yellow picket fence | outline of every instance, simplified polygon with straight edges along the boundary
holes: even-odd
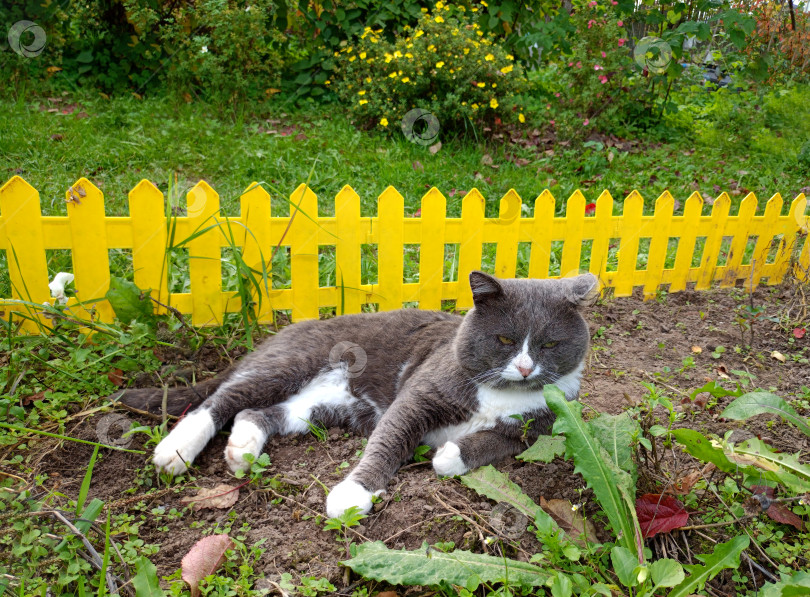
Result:
[[[730,213],[731,199],[724,193],[717,197],[709,215],[702,215],[703,201],[696,192],[685,201],[683,215],[674,215],[674,197],[666,191],[656,200],[654,214],[643,213],[643,197],[635,190],[623,201],[623,214],[614,215],[614,200],[606,190],[596,199],[595,214],[586,214],[586,199],[578,190],[567,200],[565,217],[555,217],[555,198],[545,189],[534,202],[533,217],[524,217],[521,198],[511,190],[500,201],[500,217],[485,218],[485,198],[474,188],[462,198],[461,218],[446,217],[446,198],[434,187],[421,198],[421,217],[405,217],[403,197],[391,186],[380,195],[376,217],[361,217],[361,198],[347,185],[336,195],[334,217],[319,217],[317,196],[303,184],[290,195],[291,216],[272,217],[270,195],[255,183],[241,197],[241,216],[226,218],[220,211],[219,195],[204,181],[187,193],[187,216],[174,218],[175,238],[183,239],[218,222],[223,223],[188,242],[190,292],[169,294],[166,262],[167,220],[164,195],[146,179],[129,192],[129,217],[106,217],[102,191],[83,178],[67,191],[67,217],[42,216],[38,191],[17,176],[0,188],[0,250],[6,251],[12,290],[12,299],[0,299],[0,311],[24,310],[20,301],[39,303],[50,300],[46,250],[71,250],[76,298],[72,298],[77,316],[91,313],[104,323],[115,317],[104,296],[110,285],[109,249],[131,249],[135,284],[192,319],[197,326],[221,323],[225,313],[241,310],[239,295],[223,291],[221,257],[230,230],[243,250],[244,262],[259,270],[277,245],[290,248],[290,288],[262,290],[260,321],[271,321],[275,310],[291,310],[293,321],[318,317],[320,307],[338,307],[342,313],[357,313],[365,303],[377,303],[380,310],[398,309],[405,303],[418,302],[420,308],[438,309],[444,300],[453,300],[459,310],[473,305],[466,274],[481,267],[484,242],[496,244],[495,275],[514,278],[520,243],[530,243],[529,277],[547,279],[553,248],[563,242],[559,270],[563,275],[580,272],[583,241],[590,241],[589,269],[619,296],[628,296],[639,286],[648,298],[664,285],[672,293],[686,288],[707,289],[716,282],[724,288],[745,280],[745,287],[779,283],[793,266],[798,277],[807,280],[810,267],[810,242],[805,242],[808,225],[805,195],[799,195],[783,215],[783,199],[777,194],[768,201],[763,214],[757,215],[757,199],[753,194],[744,198],[735,216]],[[318,249],[322,246],[334,246],[341,287],[319,287]],[[361,284],[361,248],[363,244],[376,245],[378,279],[372,284]],[[419,245],[419,282],[404,283],[403,245]],[[456,280],[444,281],[446,244],[459,246]],[[637,268],[641,240],[648,239],[646,268]],[[671,238],[678,241],[673,267],[665,268]],[[608,252],[618,244],[617,266],[608,272]],[[692,266],[697,241],[702,247],[699,267]],[[751,258],[743,260],[748,245]]]

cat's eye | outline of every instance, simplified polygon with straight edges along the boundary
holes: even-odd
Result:
[[[507,337],[499,335],[498,339],[502,344],[507,345],[513,345],[515,342],[511,339]]]
[[[558,345],[559,341],[549,341],[551,342],[547,342],[541,346],[545,349],[548,349],[553,348]]]

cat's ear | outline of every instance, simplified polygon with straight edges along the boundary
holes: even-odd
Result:
[[[490,275],[480,271],[472,271],[469,276],[470,284],[475,305],[479,306],[498,298],[503,294],[503,289],[498,279]]]
[[[567,279],[568,284],[567,293],[567,297],[570,302],[579,307],[584,307],[593,305],[599,296],[600,292],[600,286],[599,279],[594,275],[590,273],[586,273],[575,277]]]

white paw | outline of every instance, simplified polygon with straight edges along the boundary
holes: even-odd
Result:
[[[373,508],[372,498],[375,494],[367,490],[360,484],[350,479],[345,479],[331,490],[327,496],[326,505],[326,509],[327,515],[331,518],[336,518],[343,514],[345,511],[354,506],[360,508],[361,513],[366,514]],[[381,493],[379,490],[376,494]]]
[[[449,441],[438,449],[432,461],[433,467],[437,475],[442,476],[450,476],[461,475],[467,472],[468,468],[461,458],[459,446],[453,442]]]
[[[266,436],[259,427],[250,421],[243,420],[235,422],[225,450],[225,459],[230,469],[234,472],[241,470],[245,470],[249,468],[248,462],[244,459],[244,455],[250,454],[255,458],[259,456],[266,440]]]
[[[174,474],[181,474],[187,470],[187,463],[192,463],[216,432],[216,428],[209,412],[203,409],[192,412],[180,421],[167,437],[162,440],[155,449],[153,461],[158,471]]]

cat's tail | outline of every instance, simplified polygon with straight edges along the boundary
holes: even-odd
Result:
[[[194,385],[166,388],[150,388],[128,389],[116,394],[111,397],[115,403],[129,410],[143,414],[162,417],[165,403],[165,413],[174,416],[180,416],[198,406],[215,392],[219,387],[230,375],[233,369],[229,368],[212,378],[199,382]]]

